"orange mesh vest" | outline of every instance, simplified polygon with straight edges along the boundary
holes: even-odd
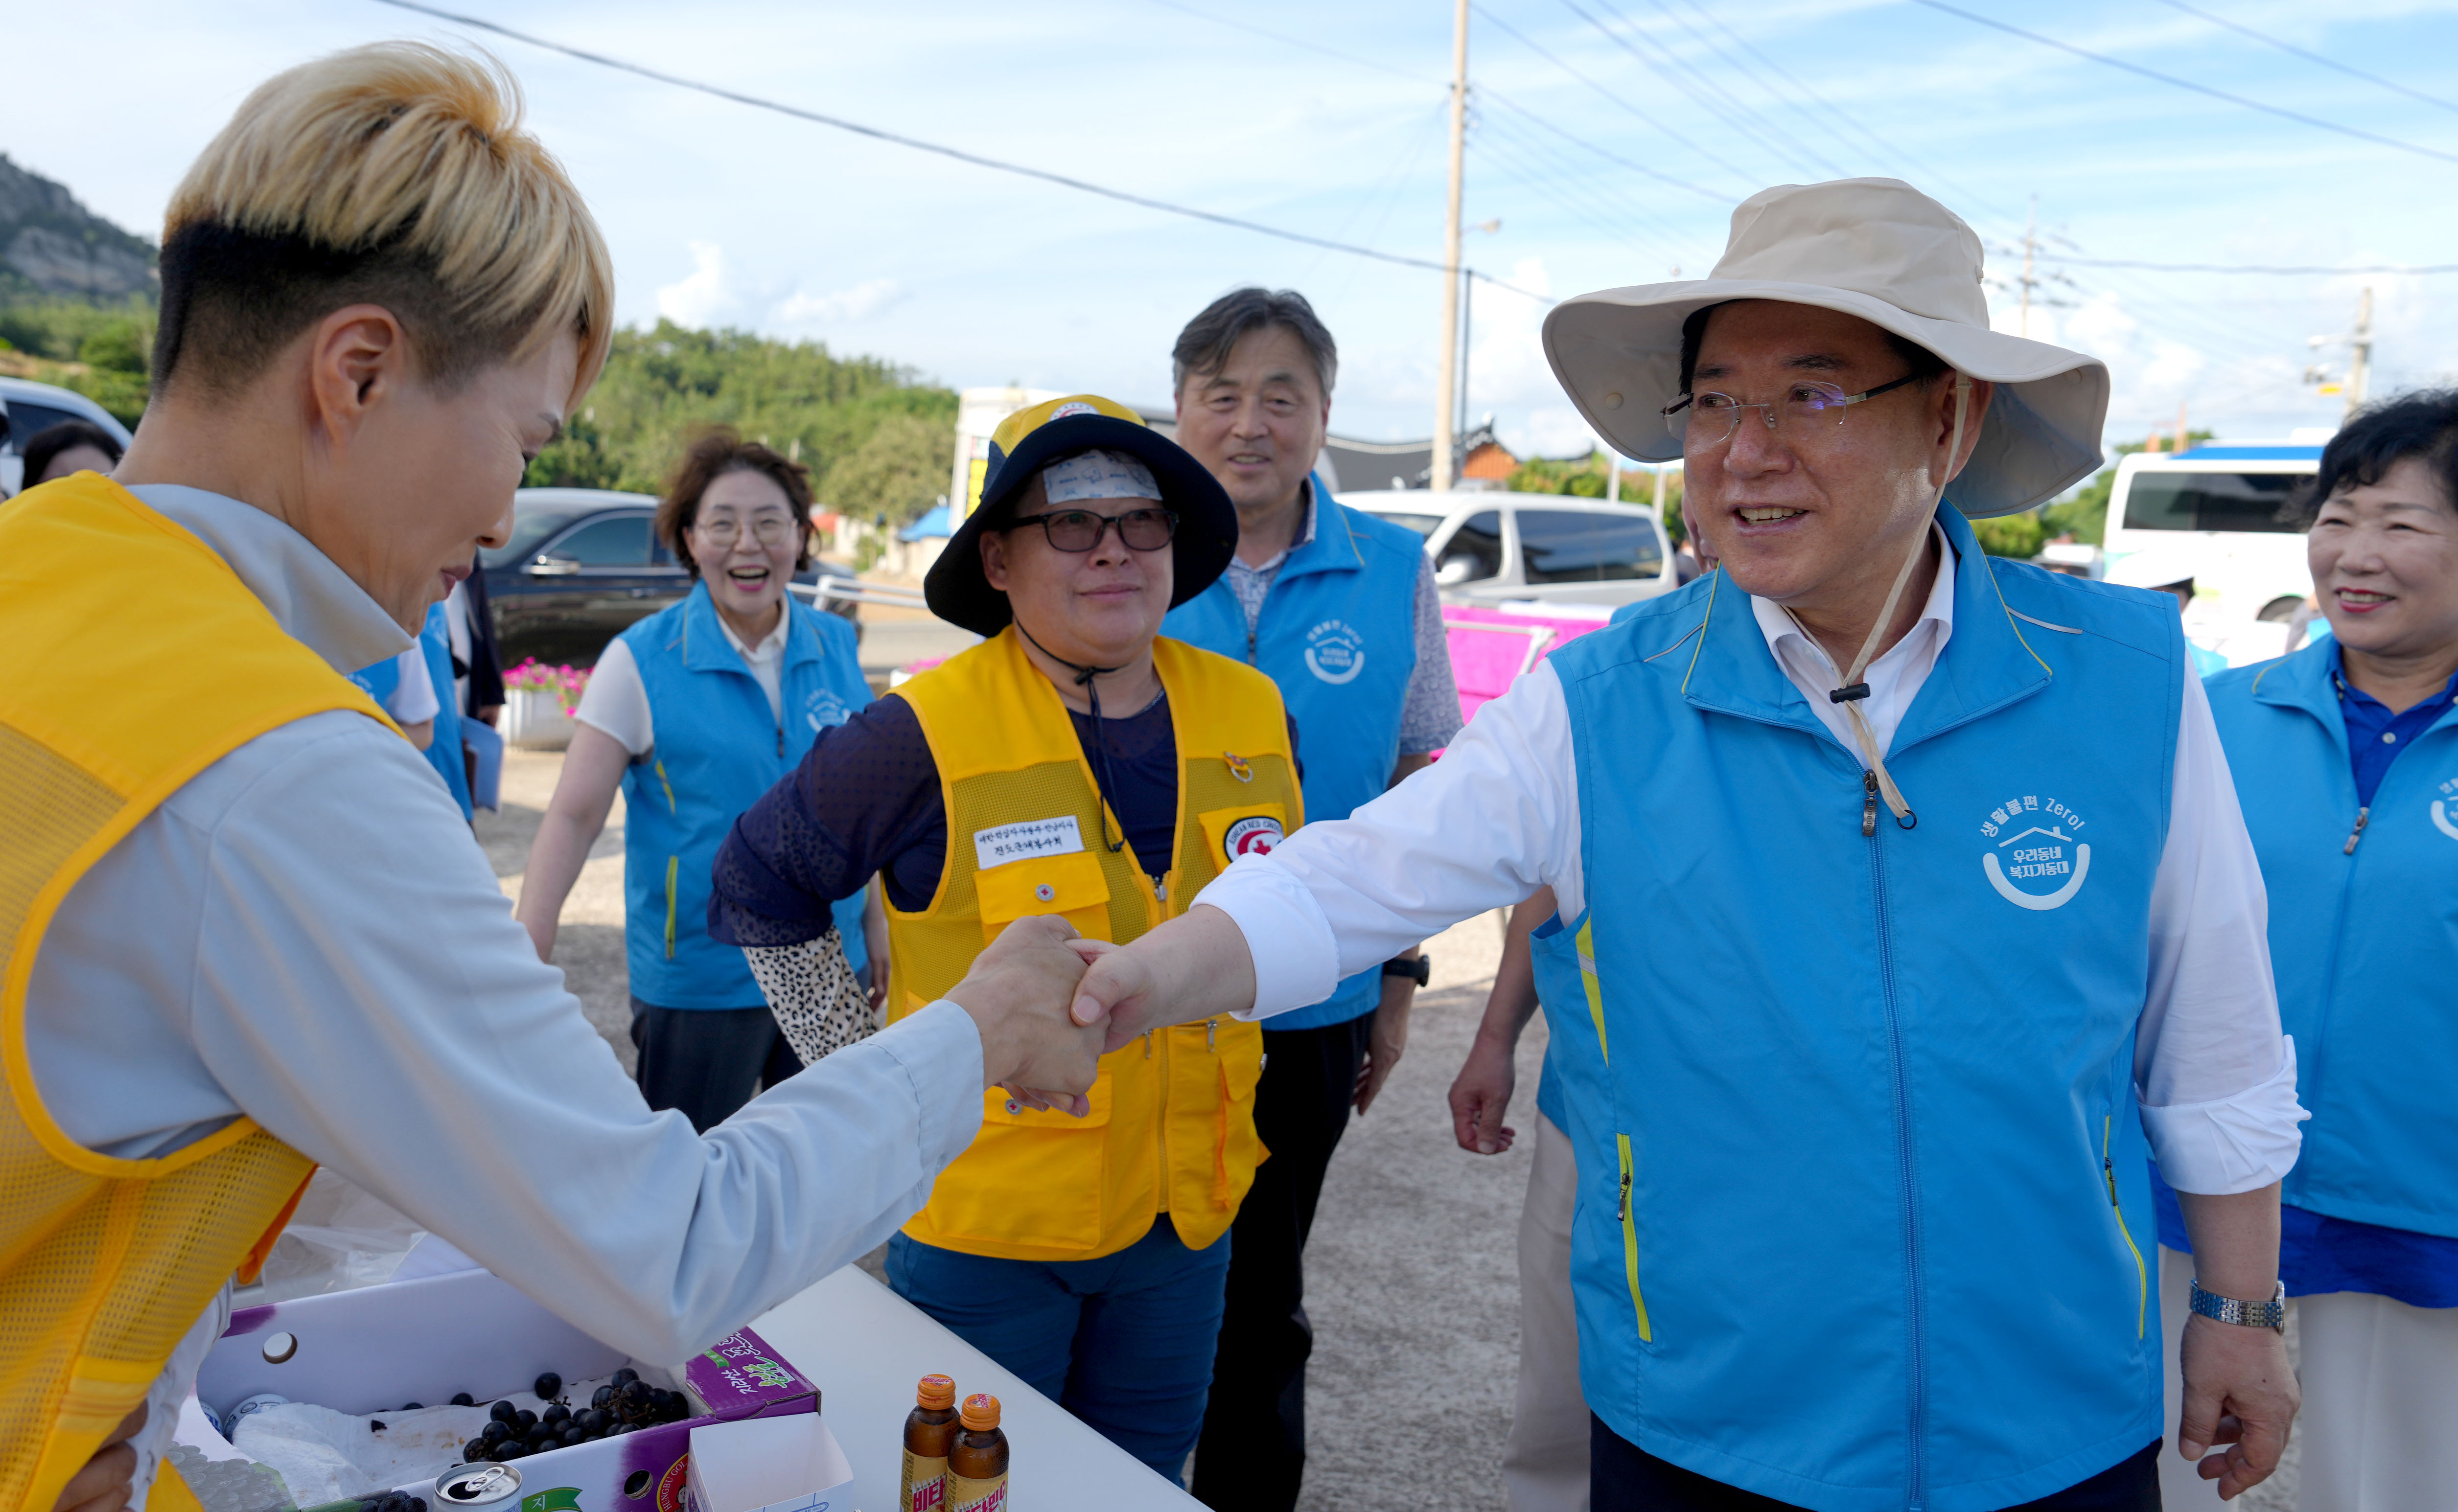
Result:
[[[1158,888],[1130,848],[1109,849],[1124,831],[1102,800],[1064,705],[1010,629],[898,688],[916,712],[939,770],[948,818],[948,852],[941,883],[927,910],[889,910],[890,1017],[901,1017],[952,989],[988,941],[1019,917],[1059,913],[1085,936],[1125,942],[1182,910],[1235,855],[1268,848],[1303,818],[1282,705],[1275,684],[1250,668],[1169,639],[1157,640],[1154,659],[1168,698],[1180,769],[1176,850]],[[1156,1031],[1103,1058],[1086,1120],[1023,1107],[991,1088],[977,1141],[938,1178],[930,1202],[905,1229],[912,1238],[967,1253],[1056,1261],[1098,1257],[1132,1246],[1166,1212],[1185,1244],[1202,1249],[1225,1232],[1264,1154],[1252,1124],[1262,1036],[1255,1024],[1223,1019]]]
[[[255,1270],[313,1167],[246,1118],[160,1159],[111,1159],[76,1146],[55,1125],[33,1083],[24,1040],[29,979],[48,922],[76,879],[159,803],[208,765],[256,735],[326,709],[353,709],[391,725],[371,700],[282,629],[226,565],[198,539],[104,478],[84,472],[0,504],[0,1507],[49,1509],[68,1480],[143,1398],[176,1346],[235,1270]]]

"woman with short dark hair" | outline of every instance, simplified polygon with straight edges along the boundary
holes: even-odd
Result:
[[[102,427],[82,420],[63,421],[31,434],[21,445],[21,489],[85,470],[108,476],[118,465],[123,451],[117,440]]]
[[[2286,658],[2216,674],[2206,686],[2271,901],[2268,935],[2282,1021],[2298,1046],[2301,1100],[2313,1119],[2282,1193],[2281,1274],[2284,1294],[2298,1300],[2304,1407],[2300,1424],[2303,1504],[2357,1512],[2447,1504],[2445,1426],[2458,1407],[2458,389],[2405,394],[2363,412],[2325,447],[2314,491],[2307,563],[2330,636]],[[2162,1269],[2182,1302],[2185,1239],[2172,1199],[2161,1202]],[[2170,1506],[2197,1504],[2211,1494],[2180,1475],[2166,1487]]]
[[[793,601],[787,585],[810,562],[808,468],[723,426],[696,440],[672,478],[655,516],[657,533],[696,581],[686,599],[635,624],[605,648],[574,715],[575,734],[527,866],[518,916],[551,960],[560,911],[620,788],[626,797],[626,936],[638,1083],[653,1108],[679,1108],[703,1131],[801,1068],[738,949],[709,940],[705,927],[711,862],[737,815],[796,766],[820,731],[843,723],[870,700],[848,623]],[[885,939],[885,918],[857,891],[836,908],[834,933],[846,965],[861,974],[869,963],[868,930]],[[876,1022],[867,1016],[841,1026],[843,1038],[860,1037]]]

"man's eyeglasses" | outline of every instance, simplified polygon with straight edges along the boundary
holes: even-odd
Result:
[[[1746,410],[1761,410],[1769,430],[1787,429],[1796,435],[1841,426],[1847,408],[1917,382],[1916,373],[1856,394],[1846,394],[1839,385],[1820,381],[1797,380],[1788,384],[1781,400],[1749,404],[1720,392],[1698,392],[1683,396],[1661,411],[1669,429],[1687,451],[1711,449],[1733,437]]]
[[[1112,526],[1115,526],[1122,544],[1137,551],[1155,551],[1171,545],[1178,518],[1174,510],[1154,505],[1129,510],[1112,517],[1082,508],[1061,508],[1016,520],[1005,529],[1013,530],[1038,524],[1052,549],[1072,553],[1088,553],[1096,549]]]
[[[713,547],[731,548],[741,535],[741,523],[730,516],[696,522],[694,529],[698,536]],[[761,516],[750,523],[750,530],[754,540],[762,547],[773,546],[786,540],[795,528],[795,522],[788,517]]]

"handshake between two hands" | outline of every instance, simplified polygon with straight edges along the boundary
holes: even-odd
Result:
[[[1156,1025],[1156,981],[1145,953],[1080,936],[1065,920],[1050,915],[1015,920],[976,958],[966,978],[946,995],[973,1017],[982,1038],[985,1082],[1035,1108],[1061,1109],[1081,1118],[1090,1110],[1085,1095],[1098,1076],[1097,1058]]]

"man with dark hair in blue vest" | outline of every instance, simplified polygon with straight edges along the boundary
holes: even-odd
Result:
[[[1570,1006],[1552,1044],[1578,1173],[1571,1260],[1595,1512],[1808,1508],[1821,1512],[2156,1509],[2162,1383],[2145,1153],[2178,1191],[2196,1264],[2177,1448],[2232,1498],[2275,1469],[2299,1400],[2280,1330],[2280,1183],[2300,1149],[2294,1046],[2282,1037],[2265,943],[2266,898],[2212,715],[2169,597],[1987,558],[1968,520],[2031,508],[2099,468],[2109,376],[2095,359],[1991,330],[1978,238],[1946,208],[1895,179],[1766,189],[1737,208],[1728,249],[1708,279],[1592,293],[1555,307],[1544,326],[1551,364],[1586,419],[1622,454],[1684,462],[1687,504],[1720,568],[1562,648],[1489,705],[1429,773],[1220,876],[1187,914],[1122,948],[1096,944],[1073,1011],[1117,1041],[1181,1019],[1294,1007],[1394,945],[1550,886],[1558,909],[1532,942],[1542,998]]]
[[[1165,619],[1164,633],[1258,667],[1275,680],[1304,743],[1303,790],[1308,821],[1342,818],[1427,763],[1462,726],[1430,563],[1415,531],[1340,506],[1313,470],[1324,441],[1338,358],[1334,342],[1302,294],[1244,287],[1218,299],[1181,331],[1173,353],[1178,443],[1209,468],[1237,505],[1240,539],[1226,573]],[[1312,1335],[1302,1305],[1302,1255],[1326,1168],[1352,1108],[1363,1116],[1404,1051],[1411,995],[1430,972],[1414,942],[1344,978],[1328,997],[1272,1021],[1254,1116],[1270,1153],[1234,1224],[1227,1300],[1193,1486],[1196,1497],[1225,1512],[1284,1512],[1296,1503],[1304,1463],[1303,1383]]]

